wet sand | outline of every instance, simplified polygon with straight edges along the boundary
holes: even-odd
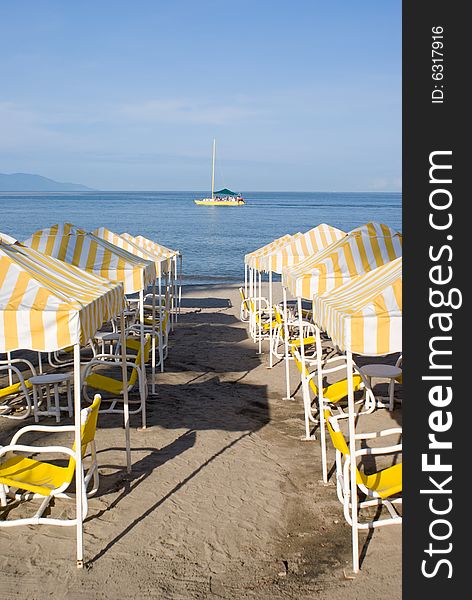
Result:
[[[321,481],[319,441],[300,441],[304,431],[301,395],[298,390],[293,401],[284,400],[284,364],[268,369],[268,352],[259,357],[240,320],[237,286],[193,286],[185,290],[182,315],[171,337],[166,372],[158,375],[157,396],[148,402],[148,429],[139,432],[140,416],[132,417],[133,474],[125,473],[124,436],[120,417],[100,416],[97,440],[101,478],[99,493],[90,500],[85,530],[85,570],[75,568],[75,529],[44,526],[0,529],[0,598],[58,599],[146,598],[166,599],[220,598],[235,599],[380,599],[387,593],[392,600],[401,599],[401,527],[389,527],[360,534],[362,565],[360,574],[351,579],[351,531],[344,519],[333,480],[326,487]],[[392,413],[380,408],[361,427],[395,427],[400,420],[401,409]],[[0,443],[5,444],[21,424],[2,418],[0,422]],[[52,515],[73,514],[73,505],[57,499]],[[32,511],[32,506],[15,509],[17,515]],[[292,389],[296,388],[296,370],[292,364]],[[54,419],[42,418],[43,424],[54,424]]]

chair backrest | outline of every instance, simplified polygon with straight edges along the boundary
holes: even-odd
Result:
[[[81,410],[81,449],[82,459],[85,455],[87,446],[94,441],[98,417],[101,398],[100,394],[95,394],[93,403],[88,407]],[[65,480],[72,481],[75,469],[75,459],[71,456],[67,468],[67,472],[65,476]],[[75,451],[75,441],[71,450]]]
[[[141,366],[141,359],[142,353],[144,350],[144,364],[146,364],[149,360],[151,344],[151,338],[150,334],[146,334],[145,338],[144,349],[140,344],[137,354],[135,358],[135,365],[139,367]],[[127,384],[131,386],[135,385],[137,380],[138,372],[136,369],[133,369]]]
[[[332,442],[336,450],[342,455],[345,460],[350,460],[350,455],[349,448],[343,434],[340,430],[337,421],[333,416],[330,410],[328,409],[324,410],[325,419]],[[364,479],[356,466],[356,480],[357,484],[364,484]],[[342,476],[342,472],[337,474]]]
[[[302,375],[306,378],[309,377],[310,373],[306,364],[303,372],[303,366],[300,354],[297,349],[293,346],[291,346],[290,349],[296,365],[301,375]],[[313,378],[309,378],[309,384],[315,396],[318,396],[318,386],[314,383]]]

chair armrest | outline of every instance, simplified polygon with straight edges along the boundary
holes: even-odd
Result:
[[[32,363],[28,360],[23,358],[15,358],[8,361],[9,360],[1,361],[0,360],[0,365],[2,366],[6,366],[17,363],[23,363],[27,365],[30,370],[32,374],[32,376],[36,376],[37,374],[36,370]],[[24,377],[25,380],[28,377]]]
[[[75,431],[74,426],[56,426],[34,425],[26,426],[15,433],[11,440],[10,444],[12,445],[16,444],[19,438],[23,435],[30,432],[71,432]]]
[[[355,435],[356,439],[374,439],[391,435],[402,434],[402,428],[390,428],[392,429],[381,430],[374,432],[358,433]]]
[[[363,448],[359,450],[356,450],[355,455],[356,457],[368,455],[379,455],[402,452],[402,444],[400,443],[395,445],[389,446],[369,448]]]

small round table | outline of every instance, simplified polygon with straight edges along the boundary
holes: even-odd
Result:
[[[383,364],[369,364],[361,367],[360,369],[368,380],[371,388],[372,388],[371,382],[373,378],[385,379],[389,379],[389,401],[388,408],[391,412],[394,407],[394,388],[395,380],[402,375],[402,370],[400,367]],[[378,406],[385,406],[380,400],[377,403]]]
[[[73,409],[71,389],[71,382],[73,379],[73,372],[65,373],[54,373],[38,375],[28,378],[33,387],[33,409],[35,422],[38,422],[40,414],[50,416],[55,414],[56,422],[60,422],[60,415],[61,411],[68,412],[68,416],[72,417],[73,413]],[[59,384],[66,383],[66,390],[67,406],[65,407],[60,405],[59,392]],[[43,387],[46,392],[46,404],[47,408],[44,412],[39,410],[39,399],[42,395]],[[54,399],[54,408],[52,407],[51,398],[51,386]]]
[[[105,344],[109,342],[109,353],[113,355],[113,344],[118,342],[120,340],[121,334],[117,332],[113,332],[97,331],[94,336],[94,340],[98,340],[96,341],[102,344],[101,345],[102,354],[105,354]]]

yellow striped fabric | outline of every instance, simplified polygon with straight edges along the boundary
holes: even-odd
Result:
[[[285,244],[289,243],[292,237],[289,233],[285,235],[276,239],[269,243],[245,255],[245,263],[252,268],[254,268],[254,261],[258,255],[264,256],[274,250],[278,247]]]
[[[351,231],[347,235],[314,256],[291,268],[283,269],[282,276],[283,282],[294,296],[310,299],[329,291],[333,290],[363,273],[367,272],[399,257],[402,253],[402,235],[385,225],[371,222]]]
[[[122,233],[121,236],[156,256],[163,256],[169,258],[181,253],[177,250],[173,250],[168,248],[141,235],[137,236],[133,236],[128,233]]]
[[[275,240],[252,253],[250,255],[246,255],[245,261],[250,267],[259,271],[263,271],[264,261],[265,257],[278,249],[299,238],[303,234],[300,232],[295,233],[297,234],[284,236]]]
[[[314,305],[317,323],[331,338],[341,351],[350,351],[356,354],[372,356],[389,354],[402,351],[402,257],[398,258],[364,274],[334,291],[315,298]]]
[[[113,283],[23,245],[17,242],[12,244],[0,240],[0,353],[23,349],[42,351],[54,351],[78,343],[85,344],[102,324],[121,312],[125,304],[123,287],[121,283]]]
[[[267,255],[261,260],[262,270],[269,272],[282,273],[283,269],[297,264],[321,251],[346,235],[346,233],[336,228],[326,224],[320,224]]]
[[[112,281],[123,282],[125,294],[135,293],[145,288],[156,279],[156,269],[153,261],[140,258],[91,233],[85,231],[69,223],[52,225],[54,226],[35,232],[24,244],[38,251],[51,256]]]
[[[130,239],[115,233],[104,227],[100,227],[92,232],[96,236],[111,243],[120,248],[138,257],[155,263],[156,273],[158,277],[169,271],[169,260],[161,255],[159,256],[148,251],[143,247],[141,247]]]

